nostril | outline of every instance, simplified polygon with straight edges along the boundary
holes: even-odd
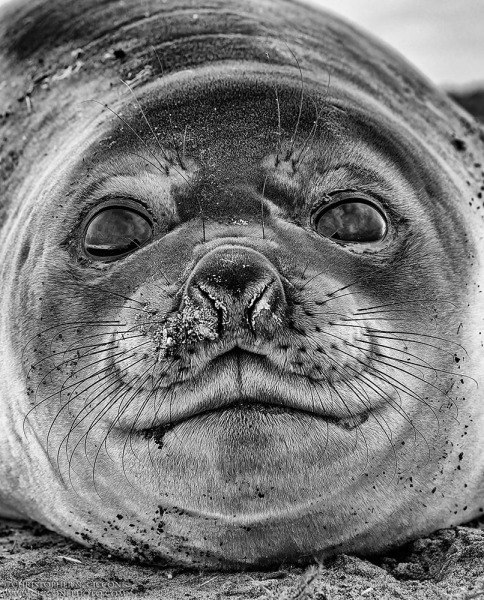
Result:
[[[223,331],[223,327],[227,322],[227,307],[223,301],[212,292],[200,284],[197,284],[196,288],[197,287],[201,295],[205,300],[217,314],[217,333],[220,337]]]
[[[246,313],[247,322],[252,331],[255,332],[256,320],[270,317],[275,319],[274,306],[275,302],[274,279],[272,279],[257,290],[250,300],[247,306]]]

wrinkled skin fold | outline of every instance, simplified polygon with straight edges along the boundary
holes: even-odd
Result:
[[[1,190],[0,510],[3,515],[33,519],[84,544],[142,561],[228,568],[321,558],[340,551],[371,554],[443,527],[465,522],[483,513],[484,425],[482,366],[483,134],[477,123],[391,51],[335,17],[293,2],[184,2],[144,0],[134,3],[53,0],[12,4],[1,17],[0,66],[8,84],[0,88],[2,137]]]

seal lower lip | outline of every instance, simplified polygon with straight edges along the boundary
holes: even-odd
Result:
[[[245,401],[239,401],[228,405],[191,414],[173,422],[142,430],[140,433],[146,437],[153,437],[159,440],[169,431],[179,424],[199,417],[203,415],[232,412],[233,411],[256,412],[261,414],[274,415],[290,414],[307,416],[333,424],[347,431],[351,431],[364,423],[369,417],[369,411],[356,414],[352,414],[345,418],[339,418],[323,415],[278,404],[273,404]]]

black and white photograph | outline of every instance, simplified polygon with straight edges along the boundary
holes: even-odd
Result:
[[[484,0],[0,0],[0,598],[34,600],[81,598],[151,600],[484,600]]]

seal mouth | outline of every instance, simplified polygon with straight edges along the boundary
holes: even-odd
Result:
[[[295,408],[275,399],[271,402],[261,402],[256,399],[241,399],[219,407],[202,410],[185,415],[168,423],[140,430],[137,433],[147,438],[152,438],[160,444],[164,435],[178,425],[199,418],[209,415],[220,416],[224,414],[237,412],[250,413],[272,416],[287,415],[310,417],[336,426],[346,431],[351,431],[364,423],[370,417],[370,409],[343,419],[325,414],[321,414],[299,408]]]
[[[350,431],[363,424],[373,412],[381,407],[381,398],[372,402],[352,401],[348,397],[340,403],[335,402],[330,389],[331,385],[322,385],[323,380],[314,380],[302,374],[284,372],[270,361],[264,352],[247,350],[237,347],[214,356],[194,378],[170,383],[165,389],[165,394],[178,399],[161,405],[155,415],[136,416],[134,424],[129,416],[118,419],[115,427],[120,433],[152,435],[156,432],[165,432],[182,423],[203,415],[213,415],[241,411],[263,414],[275,417],[284,414],[291,414],[296,417],[316,419],[345,430]]]

